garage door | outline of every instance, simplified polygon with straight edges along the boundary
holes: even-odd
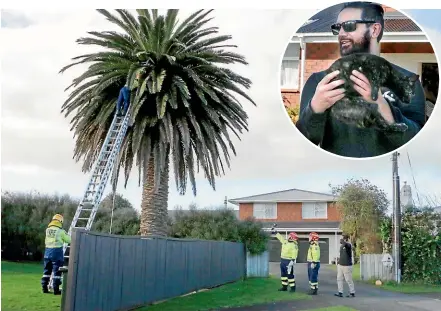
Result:
[[[280,262],[281,247],[281,243],[276,238],[272,238],[271,240],[270,238],[268,245],[269,257],[269,261],[272,262]]]
[[[269,254],[269,258],[270,262],[280,262],[281,244],[276,238],[272,238],[269,242],[268,247]],[[307,238],[300,238],[298,242],[299,244],[299,251],[298,255],[297,262],[302,263],[307,263],[307,255],[309,247],[309,243]],[[319,240],[321,256],[321,263],[328,264],[329,262],[329,239],[325,238]]]

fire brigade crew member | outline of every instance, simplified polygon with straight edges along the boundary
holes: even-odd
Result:
[[[310,290],[309,295],[317,295],[318,289],[318,272],[320,268],[320,247],[318,241],[320,236],[315,232],[311,232],[309,236],[309,241],[310,245],[308,251],[307,257],[308,269],[308,275],[310,286]]]
[[[54,295],[61,295],[59,288],[61,284],[61,273],[58,269],[64,264],[63,243],[71,243],[71,238],[62,227],[63,221],[63,216],[59,214],[53,215],[53,217],[46,230],[44,264],[44,270],[41,282],[43,293],[48,293],[48,285],[52,272],[54,273],[53,280]]]
[[[295,277],[294,273],[296,260],[298,253],[298,246],[297,242],[298,238],[296,232],[291,232],[288,236],[288,240],[287,240],[273,228],[271,228],[271,232],[276,235],[277,239],[281,242],[282,246],[281,253],[281,261],[280,265],[281,273],[281,282],[282,286],[278,291],[287,291],[288,284],[289,284],[291,292],[295,292],[296,288]]]

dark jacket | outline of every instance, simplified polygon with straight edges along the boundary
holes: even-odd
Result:
[[[322,113],[314,113],[311,108],[310,103],[318,84],[326,75],[324,71],[310,75],[303,88],[301,98],[299,119],[296,124],[299,131],[309,140],[323,149],[338,155],[357,158],[378,156],[393,151],[406,143],[416,135],[424,125],[425,121],[425,98],[424,91],[419,80],[416,87],[416,93],[412,100],[409,104],[399,108],[395,106],[390,105],[395,122],[407,124],[408,130],[403,133],[399,132],[383,132],[373,129],[363,129],[348,125],[329,116],[329,110]],[[411,74],[409,71],[396,65],[392,65],[397,69],[407,75]]]
[[[345,242],[344,244],[341,244],[340,249],[340,254],[338,264],[344,266],[351,266],[352,264],[352,245],[349,243]]]

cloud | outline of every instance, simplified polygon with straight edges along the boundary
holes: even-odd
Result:
[[[33,24],[34,23],[23,14],[15,11],[9,10],[1,10],[1,27],[4,28],[25,28]]]
[[[249,93],[257,104],[257,108],[242,99],[243,105],[249,116],[249,131],[241,135],[241,141],[234,139],[238,156],[232,158],[231,169],[217,181],[217,191],[213,192],[202,176],[198,176],[198,196],[194,199],[190,190],[186,196],[179,196],[175,190],[173,176],[171,178],[169,203],[171,207],[177,204],[187,205],[194,200],[201,205],[222,204],[225,195],[230,198],[291,188],[296,188],[328,192],[328,183],[336,184],[343,183],[348,177],[368,178],[391,194],[391,162],[388,156],[368,161],[347,160],[335,157],[313,146],[295,129],[284,110],[279,90],[279,68],[282,55],[289,40],[294,33],[317,10],[217,10],[212,13],[213,23],[219,26],[221,34],[232,34],[232,43],[240,46],[236,51],[246,56],[250,66],[234,66],[234,70],[254,81]],[[75,56],[86,53],[91,49],[76,44],[75,40],[91,30],[115,29],[101,15],[92,10],[22,11],[16,13],[34,22],[24,28],[3,28],[2,47],[2,183],[4,189],[24,191],[34,189],[44,192],[67,192],[77,197],[84,191],[89,176],[81,173],[81,164],[72,160],[74,142],[69,122],[60,112],[61,106],[69,94],[63,91],[84,68],[75,68],[64,74],[57,72]],[[428,123],[417,137],[400,151],[400,172],[402,179],[411,182],[412,176],[407,158],[409,153],[418,189],[422,192],[435,192],[441,190],[441,145],[435,143],[441,130],[441,107],[436,107]],[[135,169],[126,189],[119,185],[119,190],[138,208],[141,198],[141,190],[138,186],[138,177]],[[437,51],[441,51],[441,38],[440,29],[425,28]]]

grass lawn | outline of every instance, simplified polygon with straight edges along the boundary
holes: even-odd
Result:
[[[332,306],[334,307],[317,308],[319,309],[304,310],[307,311],[359,311],[355,309],[354,309],[344,306]]]
[[[418,284],[408,283],[402,283],[398,284],[394,282],[386,282],[382,285],[377,287],[379,288],[396,292],[407,293],[411,294],[426,293],[441,293],[441,286],[429,285]],[[376,281],[372,281],[373,285]]]
[[[360,266],[359,264],[355,264],[353,267],[353,274],[352,272],[353,280],[355,281],[359,281],[361,279],[360,276]],[[337,265],[330,265],[330,266],[333,270],[337,271]]]
[[[187,296],[174,298],[170,300],[150,306],[136,309],[138,311],[157,311],[161,310],[166,311],[178,310],[183,311],[197,311],[229,307],[236,307],[267,303],[279,301],[295,300],[300,299],[311,299],[311,297],[302,293],[278,292],[277,290],[280,286],[280,282],[279,278],[271,277],[266,279],[260,278],[254,278],[229,284],[210,290],[197,293]]]
[[[229,284],[210,290],[205,291],[183,297],[179,297],[154,305],[137,309],[139,311],[146,310],[153,311],[161,309],[165,311],[170,310],[190,311],[205,310],[212,308],[242,306],[286,300],[307,299],[312,299],[308,295],[301,293],[279,292],[277,290],[280,286],[280,282],[279,278],[271,277],[266,279],[260,278],[250,279]],[[59,311],[61,303],[61,296],[55,296],[52,294],[42,294],[41,289],[40,281],[42,274],[42,264],[30,263],[19,263],[2,261],[1,272],[1,286],[2,292],[1,311]]]
[[[42,264],[26,263],[15,263],[2,261],[1,266],[1,287],[2,293],[1,298],[1,311],[59,311],[61,303],[61,296],[55,296],[52,294],[42,294],[41,289],[40,280],[42,276],[43,269]]]

